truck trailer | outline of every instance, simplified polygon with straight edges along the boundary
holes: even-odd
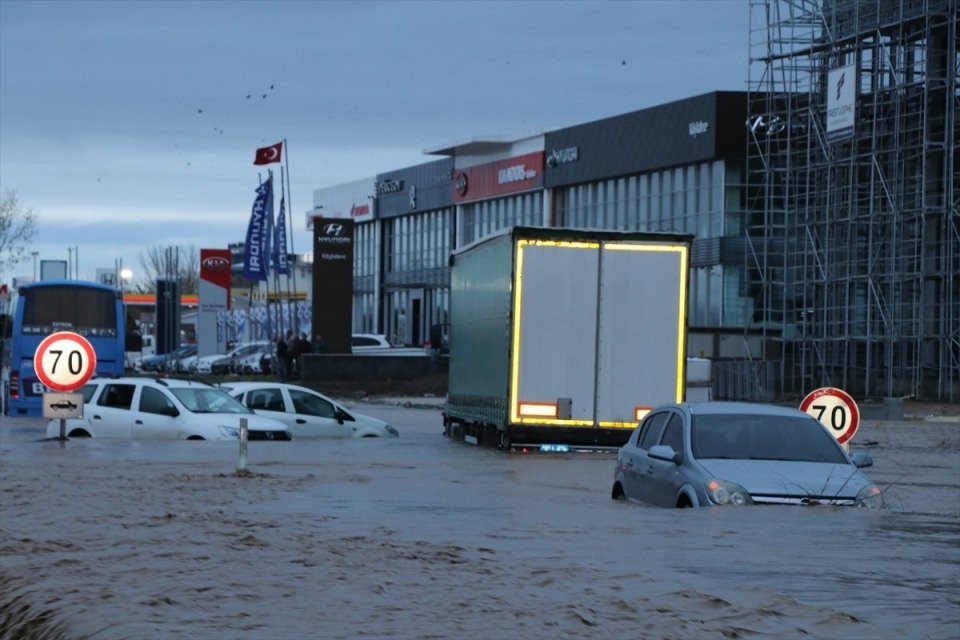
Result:
[[[528,448],[550,451],[620,447],[642,416],[659,404],[683,401],[685,389],[688,267],[692,237],[684,234],[631,232],[516,226],[465,247],[451,254],[449,395],[444,413],[444,434],[450,438],[501,449]]]

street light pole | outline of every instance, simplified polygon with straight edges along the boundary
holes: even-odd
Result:
[[[33,280],[36,281],[37,279],[37,263],[38,251],[33,251],[31,252],[33,259]]]

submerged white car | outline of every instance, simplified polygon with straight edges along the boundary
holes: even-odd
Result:
[[[253,413],[221,389],[201,382],[168,378],[127,377],[112,379],[104,378],[91,380],[82,389],[84,406],[82,419],[66,419],[64,432],[67,437],[210,440],[237,440],[243,419],[247,420],[248,440],[291,440],[291,434],[284,423]],[[47,425],[47,438],[59,438],[61,430],[61,419],[53,419]]]
[[[364,437],[396,437],[400,434],[394,427],[379,419],[354,412],[317,391],[297,385],[265,381],[229,383],[221,386],[231,395],[259,415],[282,421],[296,438],[307,437],[331,437],[335,438]]]

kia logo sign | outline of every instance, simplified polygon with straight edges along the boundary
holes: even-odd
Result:
[[[455,177],[455,189],[458,195],[465,196],[468,190],[468,181],[466,173],[460,171]]]
[[[230,269],[231,265],[230,260],[220,256],[209,256],[211,257],[204,258],[201,264],[202,268],[205,270],[216,272],[222,272]]]
[[[324,235],[331,236],[342,236],[344,233],[344,228],[342,224],[336,223],[329,223],[323,226],[323,231]]]

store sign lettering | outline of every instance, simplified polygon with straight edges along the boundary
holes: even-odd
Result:
[[[534,178],[537,174],[535,170],[529,169],[524,164],[520,164],[500,169],[498,173],[498,184],[506,184],[525,181]]]
[[[575,146],[562,149],[557,149],[551,150],[547,157],[547,164],[551,167],[555,167],[559,165],[578,161],[579,157],[579,148]]]
[[[696,121],[688,123],[688,132],[691,137],[696,137],[700,135],[708,132],[709,127],[709,123],[704,121]]]
[[[376,193],[378,196],[386,194],[403,192],[404,186],[404,181],[402,180],[387,179],[380,182],[376,183]]]

